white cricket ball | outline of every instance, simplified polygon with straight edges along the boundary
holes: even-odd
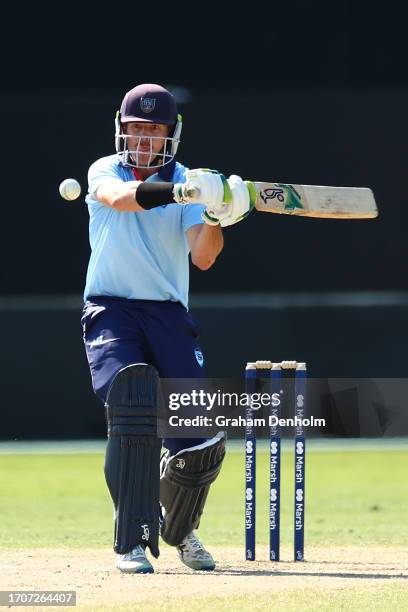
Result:
[[[60,184],[59,188],[59,192],[62,198],[66,200],[70,201],[74,200],[78,198],[81,192],[81,187],[78,181],[72,178],[67,178]]]

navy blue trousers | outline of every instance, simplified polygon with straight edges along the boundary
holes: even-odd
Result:
[[[161,378],[201,378],[205,376],[203,355],[198,342],[199,329],[197,324],[185,308],[179,303],[168,301],[134,300],[104,296],[90,297],[85,304],[81,321],[83,326],[83,334],[87,357],[91,373],[94,392],[105,403],[110,383],[120,369],[134,363],[146,363],[155,367]],[[204,442],[202,438],[187,439],[165,438],[164,445],[172,455],[181,450]]]

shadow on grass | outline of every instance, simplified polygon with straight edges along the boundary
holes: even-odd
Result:
[[[388,580],[393,579],[408,580],[408,574],[389,574],[373,573],[375,574],[365,573],[339,572],[316,572],[298,571],[270,570],[238,569],[240,570],[218,568],[213,572],[217,574],[228,575],[255,576],[287,576],[306,577],[310,576],[315,577],[343,578],[376,580]]]

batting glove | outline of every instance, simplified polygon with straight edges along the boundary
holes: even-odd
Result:
[[[207,208],[203,215],[203,220],[207,223],[214,225],[220,224],[222,228],[238,223],[247,217],[254,208],[256,199],[256,191],[252,182],[248,181],[243,181],[239,176],[231,175],[227,182],[231,192],[231,201],[214,210]]]
[[[181,203],[186,202],[190,202],[194,200],[194,192],[196,192],[197,202],[203,204],[210,209],[217,210],[221,209],[224,203],[231,201],[231,194],[229,185],[225,176],[215,170],[205,169],[196,169],[186,171],[186,182],[180,186],[182,192],[176,194],[176,199]]]

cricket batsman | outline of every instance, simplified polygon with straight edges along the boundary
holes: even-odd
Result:
[[[239,222],[248,215],[254,204],[251,185],[237,176],[227,178],[215,171],[189,170],[175,159],[181,136],[182,122],[173,95],[160,85],[142,84],[126,93],[116,117],[115,154],[100,159],[91,165],[88,175],[89,189],[86,199],[90,218],[89,230],[91,254],[87,273],[82,321],[85,345],[95,393],[104,402],[108,428],[105,468],[105,477],[115,509],[114,550],[117,554],[117,569],[130,573],[153,573],[153,567],[146,554],[148,548],[153,557],[159,557],[159,537],[177,549],[180,560],[193,570],[213,570],[215,565],[212,557],[193,532],[198,527],[210,486],[219,474],[225,453],[225,436],[221,433],[211,439],[162,439],[157,438],[158,378],[203,378],[205,358],[198,342],[198,327],[188,311],[189,253],[193,264],[204,271],[212,266],[223,248],[222,228]],[[178,205],[185,202],[183,189],[168,190],[168,184],[179,184],[200,193],[200,204]],[[166,450],[160,460],[162,443]]]

